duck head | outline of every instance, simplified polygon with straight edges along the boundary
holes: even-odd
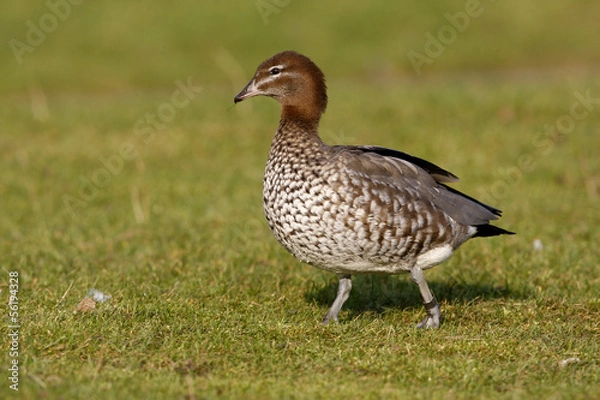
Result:
[[[294,51],[284,51],[273,56],[260,64],[251,80],[234,99],[235,104],[255,96],[266,96],[274,98],[282,105],[282,118],[292,118],[318,121],[325,110],[327,103],[327,92],[324,74],[308,57]]]

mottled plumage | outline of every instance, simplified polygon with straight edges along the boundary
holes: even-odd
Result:
[[[428,287],[422,271],[446,260],[462,243],[474,236],[489,236],[512,233],[488,224],[502,213],[445,185],[458,177],[429,162],[399,151],[371,146],[328,146],[318,136],[318,123],[327,103],[326,85],[323,73],[310,59],[296,52],[288,51],[278,54],[260,64],[253,79],[235,98],[235,103],[260,94],[273,97],[282,104],[281,120],[272,144],[265,171],[263,191],[264,212],[269,225],[278,241],[298,259],[317,267],[338,274],[340,281],[337,298],[323,321],[335,320],[351,289],[351,275],[364,273],[387,274],[410,273],[413,281],[419,286],[428,315],[419,327],[439,327],[440,313],[438,304]]]

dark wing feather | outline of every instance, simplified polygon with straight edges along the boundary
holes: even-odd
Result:
[[[456,176],[445,170],[425,160],[394,150],[369,146],[334,146],[333,150],[338,155],[334,159],[343,159],[345,166],[351,170],[361,173],[376,179],[386,180],[395,185],[404,186],[410,186],[418,191],[424,199],[430,200],[442,211],[460,223],[471,226],[485,225],[501,216],[501,211],[493,207],[489,206],[442,183],[457,180]]]
[[[353,148],[365,152],[370,152],[378,154],[382,156],[405,160],[421,168],[431,175],[437,182],[455,182],[460,179],[455,175],[426,160],[416,157],[400,151],[376,146],[351,146],[348,148]]]

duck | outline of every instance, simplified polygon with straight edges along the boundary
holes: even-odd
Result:
[[[352,275],[369,274],[391,275],[408,274],[419,289],[426,315],[417,328],[439,328],[442,317],[439,304],[427,283],[423,272],[445,261],[467,240],[477,237],[489,237],[514,233],[489,223],[501,216],[502,212],[452,188],[448,184],[459,180],[455,175],[428,161],[397,150],[367,145],[328,145],[319,137],[318,126],[328,102],[325,74],[310,58],[295,51],[288,50],[276,54],[259,64],[251,80],[234,98],[235,104],[256,96],[270,96],[281,104],[281,115],[279,124],[271,144],[263,178],[263,207],[267,223],[278,242],[300,261],[337,275],[339,280],[337,294],[321,323],[337,322],[340,311],[352,291]]]

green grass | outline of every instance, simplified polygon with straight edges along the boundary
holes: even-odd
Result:
[[[539,9],[515,1],[481,2],[486,10],[418,77],[405,56],[410,49],[422,51],[427,31],[435,32],[446,23],[443,13],[464,10],[464,2],[376,4],[354,1],[343,7],[332,4],[291,2],[264,25],[254,2],[205,6],[190,1],[164,7],[138,2],[84,2],[19,65],[7,45],[0,57],[0,155],[0,229],[1,303],[9,304],[9,271],[19,272],[19,393],[8,389],[9,341],[2,340],[0,397],[53,399],[94,398],[445,398],[598,398],[600,369],[600,249],[600,103],[596,103],[565,135],[547,134],[544,127],[566,121],[578,91],[600,100],[599,54],[594,2],[549,1]],[[262,216],[261,176],[280,109],[271,99],[256,99],[232,107],[233,99],[261,60],[284,48],[299,49],[315,59],[329,78],[330,104],[320,130],[328,143],[383,144],[430,160],[463,178],[454,186],[504,210],[500,226],[519,232],[516,236],[474,240],[464,245],[450,260],[426,274],[446,318],[438,331],[419,331],[413,326],[425,316],[418,291],[407,277],[355,277],[352,295],[340,314],[340,325],[318,324],[335,296],[336,277],[298,262],[274,241]],[[189,79],[203,89],[161,129],[136,133],[137,121],[166,107],[179,82]],[[49,11],[44,3],[21,2],[0,15],[0,36],[24,39],[27,19],[36,20]],[[113,296],[91,312],[74,312],[91,287]],[[80,195],[82,180],[106,179],[84,199]],[[10,319],[6,305],[0,332],[5,339]],[[106,173],[101,159],[111,160],[114,173]],[[542,241],[543,251],[533,249],[534,239]],[[561,367],[561,361],[572,358],[579,360]],[[80,200],[66,207],[65,198]]]

